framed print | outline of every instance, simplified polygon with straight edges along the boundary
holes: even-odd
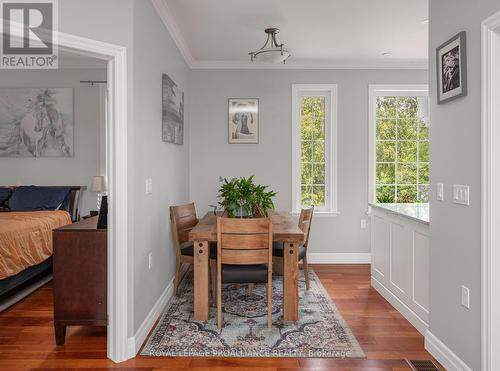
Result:
[[[467,79],[466,56],[466,34],[464,30],[437,48],[436,52],[437,60],[437,76],[438,90],[437,94],[438,104],[441,104],[463,96],[467,96]]]
[[[231,144],[254,143],[258,143],[259,139],[259,101],[255,98],[230,98],[228,104],[229,115],[228,124],[228,142]]]
[[[184,116],[184,93],[167,74],[162,74],[162,141],[181,145],[183,144]]]

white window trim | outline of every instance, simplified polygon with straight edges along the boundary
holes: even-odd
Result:
[[[292,84],[292,214],[299,214],[301,209],[301,182],[300,161],[301,157],[300,130],[300,107],[299,94],[302,92],[327,92],[330,96],[328,122],[325,128],[325,167],[326,165],[325,180],[326,204],[323,208],[316,208],[314,213],[319,216],[335,216],[339,214],[338,207],[337,186],[338,174],[337,157],[337,133],[338,97],[337,93],[338,89],[336,84]]]
[[[387,85],[371,84],[369,86],[369,176],[368,199],[369,203],[376,203],[375,198],[375,193],[376,175],[375,171],[376,149],[375,140],[376,142],[376,132],[375,128],[376,122],[376,109],[375,98],[378,96],[402,96],[429,97],[429,92],[428,85],[424,84],[391,84]]]

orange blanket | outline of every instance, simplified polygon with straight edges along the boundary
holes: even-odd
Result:
[[[28,267],[41,263],[52,255],[53,250],[52,241],[52,230],[71,223],[70,215],[65,211],[34,211],[32,212],[0,212],[0,279],[15,275]]]

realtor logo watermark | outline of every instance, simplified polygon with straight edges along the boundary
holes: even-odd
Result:
[[[0,68],[5,69],[58,69],[58,42],[57,38],[58,14],[57,0],[33,0],[29,1],[17,0],[0,0],[0,18],[2,22],[1,30],[2,34],[0,53]]]

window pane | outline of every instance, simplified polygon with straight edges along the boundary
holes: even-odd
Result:
[[[317,164],[319,163],[315,163],[313,166],[313,184],[317,184],[321,185],[325,184],[325,166],[323,163]]]
[[[396,120],[394,119],[387,119],[383,118],[385,119],[379,119],[377,120],[376,131],[376,139],[389,140],[395,140],[396,138]]]
[[[417,140],[417,120],[413,119],[402,119],[398,120],[397,132],[397,136],[398,140]]]
[[[398,164],[398,168],[397,181],[398,184],[417,184],[417,165],[415,164],[404,164],[400,163],[402,164]]]
[[[313,156],[313,162],[325,162],[325,142],[322,140],[316,141],[315,139],[314,143]]]
[[[428,203],[429,201],[429,186],[427,185],[422,185],[418,186],[418,202],[421,203]]]
[[[419,163],[419,184],[429,184],[429,164],[427,163]]]
[[[419,124],[419,139],[422,140],[428,140],[429,138],[429,127],[424,122],[420,121]]]
[[[378,117],[391,118],[397,118],[397,97],[376,97],[376,115],[378,119]]]
[[[301,189],[301,200],[302,206],[311,206],[312,204],[312,187],[310,186],[302,186]]]
[[[301,144],[301,161],[304,162],[313,162],[312,157],[313,159],[312,152],[312,148],[313,144],[312,141],[303,141]]]
[[[417,162],[417,142],[413,141],[399,141],[398,144],[398,162]]]
[[[312,164],[306,163],[302,163],[301,166],[301,183],[304,185],[312,184],[313,182],[312,168]]]
[[[324,206],[325,202],[325,187],[323,186],[314,186],[313,189],[313,205],[316,206]]]
[[[395,186],[378,186],[376,189],[376,202],[381,203],[394,203],[395,201]]]
[[[301,100],[301,140],[311,140],[312,138],[313,126],[312,97],[302,97]]]
[[[379,162],[394,162],[395,160],[395,154],[396,142],[394,141],[377,141],[376,146],[376,161]]]
[[[418,101],[416,97],[398,97],[398,116],[400,119],[411,118],[415,118],[417,117],[417,113]]]
[[[417,202],[417,187],[415,186],[398,186],[397,191],[397,197],[396,199],[398,203],[413,203]]]
[[[422,141],[424,142],[419,142],[419,161],[424,162],[428,162],[429,160],[429,142],[427,141]]]
[[[376,183],[379,184],[395,184],[395,164],[376,164]]]

